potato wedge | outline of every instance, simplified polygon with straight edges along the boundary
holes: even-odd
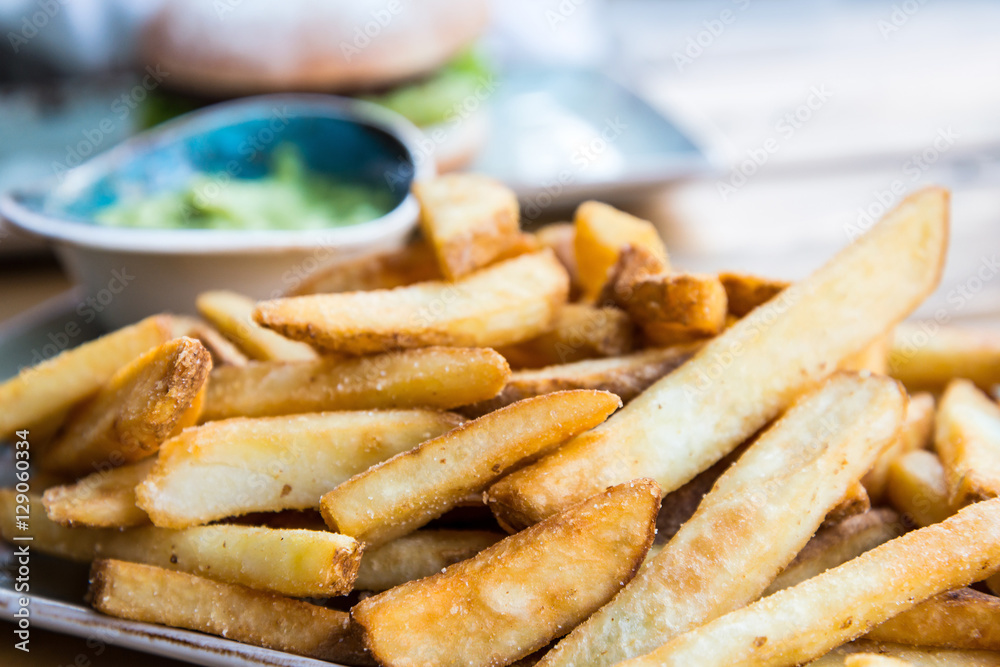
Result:
[[[670,268],[665,246],[653,224],[600,202],[586,201],[578,207],[574,217],[575,231],[574,244],[577,264],[585,299],[592,300],[596,299],[609,276],[610,271],[617,261],[622,248],[627,245],[642,246],[663,262],[665,268]]]
[[[211,367],[211,356],[202,344],[195,339],[183,337],[174,339],[143,354],[117,372],[92,400],[69,417],[62,431],[52,443],[40,463],[45,469],[69,475],[81,476],[103,468],[134,462],[155,454],[162,442],[196,419],[190,408],[198,406],[196,399],[207,381]]]
[[[135,490],[139,505],[157,526],[179,529],[254,512],[318,509],[321,496],[356,474],[395,455],[448,432],[463,422],[459,416],[426,409],[350,412],[336,412],[265,418],[236,418],[210,423],[184,432],[163,444],[154,469]]]
[[[952,506],[959,507],[968,503],[1000,495],[1000,406],[981,392],[970,380],[952,380],[943,394],[937,414],[934,444],[943,465],[949,489],[949,499]]]
[[[972,583],[1000,567],[1000,498],[972,504],[944,522],[903,535],[833,569],[717,619],[676,638],[647,655],[621,663],[622,667],[711,665],[763,667],[804,663],[820,656],[894,616],[939,593]]]
[[[606,486],[643,475],[656,478],[665,494],[681,486],[737,446],[783,410],[799,392],[830,374],[840,360],[882,334],[910,311],[937,285],[948,237],[947,191],[929,188],[911,196],[869,232],[809,278],[792,286],[706,344],[692,359],[650,387],[600,427],[578,437],[544,459],[501,480],[490,489],[491,508],[509,525],[529,525]]]
[[[117,371],[140,355],[168,341],[171,336],[171,324],[169,316],[155,316],[59,354],[30,368],[25,368],[15,377],[0,384],[0,441],[9,439],[16,431],[54,420],[73,406],[96,394]]]
[[[654,382],[675,369],[690,358],[700,347],[700,342],[686,345],[645,350],[627,355],[548,366],[543,368],[514,371],[501,392],[494,398],[458,409],[460,413],[470,417],[477,417],[520,400],[557,391],[577,389],[603,390],[618,395],[626,404]]]
[[[819,659],[810,663],[810,667],[843,667],[850,656],[860,653],[873,654],[894,658],[919,667],[1000,667],[1000,653],[978,650],[960,650],[910,646],[859,639],[836,649]]]
[[[838,374],[798,400],[786,414],[761,435],[719,479],[693,515],[653,560],[608,604],[575,629],[542,659],[540,667],[609,666],[650,652],[671,639],[757,599],[811,538],[831,508],[837,505],[881,451],[895,439],[904,416],[905,398],[900,385],[891,379]]]
[[[361,558],[362,546],[350,537],[324,531],[264,528],[235,525],[204,526],[177,531],[148,526],[121,530],[110,528],[69,528],[50,521],[43,510],[41,498],[31,494],[29,519],[32,549],[71,560],[86,562],[99,558],[111,558],[148,564],[207,577],[220,581],[297,597],[326,597],[345,594],[351,590]],[[0,536],[10,542],[14,536],[25,534],[16,530],[14,517],[15,495],[13,489],[0,489]]]
[[[513,191],[498,181],[482,175],[469,173],[452,173],[414,184],[413,192],[421,207],[420,226],[434,251],[440,271],[445,278],[453,281],[489,265],[518,241],[520,212],[517,197]]]
[[[420,530],[376,548],[366,550],[362,558],[355,585],[355,589],[380,592],[408,582],[434,575],[450,565],[471,558],[505,537],[503,533],[479,530]]]
[[[727,311],[725,290],[716,276],[687,273],[665,273],[648,277],[635,283],[632,289],[632,295],[625,305],[630,317],[641,329],[648,344],[661,347],[699,340],[716,335],[725,328]]]
[[[96,560],[92,566],[87,601],[100,612],[121,618],[199,631],[244,643],[324,660],[343,661],[353,664],[373,664],[350,631],[350,616],[346,613],[274,594],[148,565],[115,560]]]
[[[568,275],[549,250],[517,257],[483,269],[454,282],[427,282],[389,290],[296,297],[260,302],[254,312],[255,321],[292,339],[306,341],[323,350],[353,354],[366,354],[395,349],[425,347],[433,345],[464,346],[500,346],[525,340],[544,333],[551,325],[558,308],[566,302],[568,293]]]
[[[123,528],[144,525],[150,522],[148,515],[136,505],[135,487],[150,473],[156,458],[149,458],[139,462],[93,473],[71,484],[52,487],[45,490],[42,501],[49,519],[65,526],[106,527]]]
[[[500,347],[497,351],[501,353],[514,368],[536,368],[600,357],[609,357],[630,353],[633,347],[633,323],[625,313],[615,308],[601,308],[580,304],[566,304],[558,310],[550,330],[537,337],[513,345]]]
[[[772,299],[792,284],[787,281],[777,280],[739,272],[723,272],[717,275],[724,288],[727,298],[728,312],[737,317],[743,317],[756,308]]]
[[[304,343],[290,340],[273,331],[266,329],[253,321],[252,314],[255,304],[254,300],[235,292],[218,290],[201,293],[197,298],[196,306],[200,314],[213,325],[251,359],[267,361],[292,361],[316,359],[319,355],[313,348]]]
[[[184,336],[196,339],[204,345],[211,355],[214,367],[229,365],[242,366],[248,362],[247,356],[234,345],[210,324],[198,318],[182,315],[171,315],[173,336],[175,338]]]
[[[951,504],[944,469],[939,459],[934,453],[924,450],[915,450],[898,456],[889,466],[886,488],[886,496],[889,503],[908,520],[919,526],[928,526],[943,521],[955,513],[957,508]]]
[[[548,520],[501,541],[471,559],[458,563],[431,577],[400,586],[360,602],[350,613],[362,630],[365,643],[379,664],[386,666],[431,665],[462,667],[502,667],[539,649],[574,626],[606,602],[634,575],[653,539],[655,514],[659,503],[659,491],[652,480],[637,480],[597,495]]]
[[[906,419],[897,442],[883,453],[862,480],[869,497],[874,503],[879,504],[883,502],[887,486],[889,467],[896,458],[910,451],[926,448],[930,442],[934,430],[935,404],[933,396],[926,393],[920,393],[910,397],[907,408]]]
[[[1000,600],[995,596],[979,592],[969,588],[961,588],[934,596],[877,626],[867,633],[866,638],[875,641],[915,645],[962,649],[1000,650]]]
[[[994,331],[979,331],[938,325],[934,322],[920,323],[903,323],[896,327],[889,354],[889,373],[902,381],[911,392],[921,391],[942,392],[950,381],[957,378],[969,379],[986,392],[1000,382],[1000,337]]]
[[[577,390],[549,394],[523,400],[470,422],[360,473],[324,495],[321,501],[321,513],[331,530],[349,535],[373,547],[413,531],[452,508],[467,494],[483,490],[493,481],[527,459],[543,454],[572,436],[598,425],[621,405],[619,397],[606,392]]]
[[[324,411],[422,407],[448,409],[494,397],[503,387],[510,374],[509,366],[502,356],[490,349],[466,348],[425,348],[352,359],[327,358],[305,362],[254,362],[242,368],[220,368],[212,372],[201,420],[205,422],[241,416],[260,417]]]
[[[288,291],[287,296],[300,296],[325,293],[335,293],[389,289],[442,278],[433,250],[423,240],[418,240],[396,250],[342,259],[317,270],[301,280],[296,286]]]

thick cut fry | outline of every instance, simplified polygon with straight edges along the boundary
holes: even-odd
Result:
[[[211,356],[200,342],[187,337],[175,339],[145,353],[118,371],[91,401],[69,417],[63,430],[50,447],[41,463],[46,469],[80,477],[108,465],[116,466],[137,461],[155,454],[162,442],[196,419],[191,410],[207,380],[211,369]]]
[[[947,192],[930,188],[909,197],[883,221],[812,276],[782,292],[776,299],[758,308],[704,346],[692,359],[650,387],[602,426],[574,439],[546,458],[498,482],[488,493],[495,513],[510,525],[527,525],[614,483],[642,476],[655,477],[665,493],[674,490],[717,461],[780,413],[800,392],[832,372],[840,360],[883,333],[916,306],[938,283],[947,237]]]
[[[199,631],[244,643],[325,660],[345,661],[354,664],[371,664],[371,660],[365,658],[363,648],[350,631],[350,617],[346,612],[329,609],[302,601],[153,566],[116,560],[98,560],[92,565],[87,601],[100,612],[121,618]]]
[[[111,558],[143,563],[191,573],[221,581],[296,597],[326,597],[345,594],[350,591],[361,559],[361,545],[351,538],[326,531],[278,529],[232,525],[205,526],[176,531],[149,526],[127,529],[68,528],[50,521],[42,510],[42,498],[31,495],[28,521],[33,539],[30,547],[44,553],[86,563],[97,558]],[[0,489],[0,536],[8,541],[24,532],[15,530],[15,494],[12,489]]]
[[[942,397],[937,416],[934,443],[944,468],[951,504],[956,507],[980,500],[1000,496],[1000,406],[981,392],[969,380],[956,380],[951,382]]]
[[[212,372],[201,420],[204,422],[241,416],[260,417],[324,411],[422,407],[448,409],[494,397],[503,387],[510,374],[509,366],[502,356],[490,349],[464,348],[426,348],[353,359],[322,359],[304,362],[256,362],[241,368],[220,368]]]
[[[389,289],[442,278],[433,251],[424,241],[415,241],[405,246],[392,251],[343,259],[316,271],[304,279],[288,292],[288,296],[299,296],[322,293],[335,293]]]
[[[365,642],[379,664],[387,666],[428,665],[463,667],[502,667],[535,651],[564,633],[608,601],[635,573],[652,542],[659,492],[652,480],[637,480],[594,496],[560,514],[500,542],[471,559],[458,563],[431,577],[403,585],[362,601],[350,612],[363,631]]]
[[[570,278],[570,297],[574,301],[580,291],[579,274],[574,246],[575,242],[575,229],[573,224],[569,222],[562,222],[547,225],[537,230],[535,234],[536,239],[541,247],[551,249],[556,257],[566,270]]]
[[[887,480],[886,493],[889,503],[899,512],[918,526],[928,526],[943,521],[955,513],[956,509],[950,502],[944,468],[936,455],[926,450],[914,450],[898,457],[890,464]]]
[[[700,342],[688,345],[646,350],[623,356],[582,361],[536,369],[528,369],[513,372],[500,394],[494,398],[459,409],[466,416],[477,417],[520,400],[557,391],[580,389],[603,390],[618,395],[626,404],[654,382],[675,369],[690,358],[700,348]]]
[[[822,387],[800,399],[721,476],[693,516],[615,599],[570,633],[539,663],[545,667],[594,666],[612,665],[646,653],[677,636],[755,600],[811,538],[830,509],[836,505],[884,447],[895,439],[904,414],[905,398],[899,384],[887,378],[864,378],[843,374],[829,379]]]
[[[846,656],[844,663],[845,667],[908,667],[912,665],[910,662],[894,657],[871,653],[862,653]]]
[[[473,530],[424,530],[412,533],[377,548],[366,550],[362,558],[355,585],[355,589],[381,592],[408,582],[434,575],[450,565],[470,558],[499,541],[504,535],[496,532]]]
[[[790,286],[790,282],[778,280],[737,272],[722,272],[717,276],[724,288],[727,296],[728,312],[737,317],[743,317],[756,308],[772,299],[785,289]]]
[[[665,268],[669,268],[666,249],[656,229],[651,223],[618,210],[606,204],[594,201],[586,201],[578,207],[575,214],[575,255],[585,298],[592,300],[596,298],[609,277],[609,272],[615,264],[623,247],[627,245],[642,246],[663,262]]]
[[[267,361],[291,361],[315,359],[319,354],[307,344],[290,340],[268,329],[263,328],[251,319],[255,301],[232,291],[211,291],[202,293],[197,297],[196,306],[200,314],[242,350],[251,359]]]
[[[248,357],[211,325],[198,318],[181,315],[171,315],[173,338],[185,336],[199,340],[206,348],[211,355],[214,367],[229,365],[242,366],[248,362]]]
[[[456,280],[490,264],[515,244],[519,238],[519,206],[515,193],[503,184],[489,177],[468,173],[453,173],[414,184],[413,192],[421,206],[420,226],[434,251],[440,271],[448,280]]]
[[[836,649],[819,659],[810,663],[810,667],[843,667],[850,656],[860,653],[875,654],[898,659],[919,667],[1000,667],[1000,653],[980,650],[961,650],[908,646],[904,645],[869,641],[864,639],[859,639]]]
[[[862,480],[869,497],[873,503],[878,504],[884,500],[890,464],[898,457],[908,452],[927,447],[930,442],[934,427],[935,403],[932,394],[921,393],[910,397],[907,409],[906,419],[897,442],[883,453]]]
[[[567,304],[558,310],[550,330],[537,337],[509,346],[497,349],[514,368],[536,368],[594,358],[620,355],[630,352],[633,346],[633,323],[625,313],[615,308],[600,308],[579,304]]]
[[[973,504],[942,523],[908,533],[820,575],[730,613],[672,640],[648,655],[621,663],[622,667],[711,665],[763,667],[800,664],[818,657],[933,595],[972,583],[1000,568],[1000,498]]]
[[[866,513],[850,517],[837,524],[823,529],[814,536],[796,557],[778,576],[764,592],[764,596],[791,587],[840,565],[904,533],[906,529],[901,517],[892,509],[877,509]]]
[[[598,304],[606,306],[615,306],[625,310],[633,297],[636,285],[650,276],[666,273],[667,269],[661,257],[644,247],[629,244],[621,248],[617,261],[609,272],[608,277],[597,300]]]
[[[714,336],[725,328],[727,310],[725,290],[716,276],[687,273],[666,273],[649,277],[634,284],[631,299],[624,305],[631,319],[639,325],[648,343],[657,346],[673,345]]]
[[[1000,601],[997,597],[966,588],[962,588],[937,595],[873,628],[865,637],[870,640],[915,645],[962,649],[1000,650]]]
[[[95,472],[71,484],[48,488],[43,495],[43,503],[49,519],[66,526],[107,527],[123,528],[149,524],[148,514],[136,505],[135,487],[147,477],[156,460],[151,458],[129,465]]]
[[[465,424],[408,452],[400,454],[355,476],[322,497],[321,510],[326,523],[332,529],[374,546],[411,532],[452,508],[467,494],[483,490],[493,481],[521,462],[546,452],[573,436],[597,425],[622,404],[617,396],[604,392],[578,390],[550,394],[524,400]]]
[[[238,418],[214,422],[188,430],[164,443],[152,473],[136,489],[139,505],[147,512],[155,525],[170,528],[182,528],[249,513],[290,509],[318,509],[321,496],[354,475],[424,441],[444,434],[463,422],[457,415],[427,410],[390,410],[386,411],[338,412],[254,419]]]
[[[17,429],[32,428],[36,425],[52,421],[78,403],[94,395],[117,371],[140,355],[171,339],[171,322],[168,316],[154,316],[85,344],[66,351],[33,367],[23,369],[17,376],[0,384],[0,440],[9,439]]]
[[[969,379],[986,392],[1000,382],[1000,336],[995,332],[943,327],[933,322],[921,323],[903,323],[896,327],[889,354],[889,371],[891,375],[901,380],[910,392],[921,391],[942,392],[951,380],[961,378]]]
[[[435,345],[462,346],[496,346],[514,343],[540,335],[550,327],[559,307],[567,301],[568,275],[549,250],[517,257],[486,268],[453,282],[429,282],[388,290],[296,297],[260,302],[253,313],[257,322],[295,340],[303,340],[328,351],[362,354]]]

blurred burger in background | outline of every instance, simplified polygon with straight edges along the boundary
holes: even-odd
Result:
[[[455,170],[472,160],[485,139],[487,124],[481,101],[493,86],[493,75],[473,45],[487,25],[489,0],[281,0],[175,0],[166,3],[147,25],[139,42],[142,61],[162,73],[162,85],[144,109],[147,126],[206,104],[242,96],[280,92],[319,92],[354,96],[381,104],[403,115],[426,132],[439,171]]]

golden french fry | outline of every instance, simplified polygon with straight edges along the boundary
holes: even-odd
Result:
[[[203,422],[242,416],[257,417],[337,410],[408,408],[422,407],[448,409],[494,397],[503,387],[510,374],[509,366],[501,355],[490,349],[466,348],[425,348],[357,358],[343,359],[328,358],[302,362],[255,362],[241,368],[231,367],[216,369],[211,376],[202,417]]]
[[[951,504],[956,507],[972,502],[1000,495],[1000,406],[977,389],[973,383],[967,380],[952,380],[942,397],[937,413],[934,444],[944,468]]]
[[[905,534],[831,570],[719,618],[678,637],[645,656],[621,663],[622,667],[711,665],[762,667],[801,664],[822,655],[935,594],[970,584],[1000,567],[1000,497],[970,505],[946,521]]]
[[[575,247],[575,228],[572,222],[561,222],[546,225],[536,231],[535,236],[540,247],[551,249],[556,257],[566,270],[570,278],[570,300],[575,300],[580,291],[579,273],[576,260]]]
[[[895,439],[904,415],[905,397],[899,384],[887,378],[838,374],[802,398],[754,442],[720,478],[692,516],[654,559],[608,604],[575,629],[542,659],[540,666],[552,667],[612,665],[647,653],[675,637],[754,601],[807,543],[826,516],[867,469],[878,453]]]
[[[526,525],[550,515],[566,505],[617,482],[641,476],[655,477],[665,493],[680,487],[737,446],[783,410],[799,392],[833,372],[838,361],[878,337],[916,306],[937,285],[946,246],[948,224],[947,191],[929,188],[909,197],[880,223],[809,278],[789,288],[706,344],[693,358],[649,388],[601,426],[576,438],[544,459],[499,481],[488,492],[494,512],[509,525]]]
[[[636,285],[641,281],[649,277],[666,273],[667,268],[665,263],[660,256],[643,246],[630,244],[621,248],[616,262],[610,270],[606,281],[597,299],[597,304],[607,306],[612,305],[622,309],[627,309],[628,303],[632,300]]]
[[[725,328],[727,311],[725,290],[716,276],[687,273],[664,273],[640,280],[633,286],[631,297],[625,305],[631,319],[641,328],[647,342],[652,345],[663,346],[673,345],[714,336]]]
[[[594,201],[586,201],[577,208],[574,219],[575,229],[574,245],[580,281],[586,299],[591,300],[595,299],[608,279],[610,271],[617,261],[622,248],[627,245],[641,246],[660,259],[665,268],[669,268],[666,249],[656,229],[651,223],[618,210],[606,204]]]
[[[196,306],[200,314],[211,323],[251,359],[267,361],[293,361],[314,359],[318,357],[317,352],[307,344],[290,340],[273,331],[263,328],[251,319],[255,301],[233,291],[206,291],[197,297]]]
[[[737,317],[743,317],[756,308],[772,299],[785,289],[790,286],[791,282],[762,277],[744,273],[734,272],[721,272],[718,277],[726,292],[729,313]]]
[[[845,667],[908,667],[912,665],[910,662],[894,657],[871,653],[862,653],[846,656],[844,663]]]
[[[450,565],[470,558],[499,541],[504,535],[497,532],[477,530],[420,530],[378,547],[366,550],[362,558],[355,585],[355,589],[381,592],[408,582],[434,575]]]
[[[870,499],[877,504],[882,502],[884,498],[888,479],[889,467],[896,458],[910,451],[924,448],[929,444],[934,427],[935,403],[932,394],[920,393],[910,397],[905,421],[898,440],[894,445],[886,449],[862,480]]]
[[[616,308],[601,308],[580,304],[566,304],[558,310],[550,330],[537,337],[513,345],[497,348],[514,368],[536,368],[579,361],[596,357],[609,357],[629,353],[633,347],[633,324],[626,313]]]
[[[148,524],[150,520],[147,514],[136,505],[135,487],[147,477],[155,462],[155,458],[149,458],[137,463],[95,472],[71,484],[52,487],[45,490],[42,501],[49,519],[65,526],[108,527],[123,528]]]
[[[347,534],[371,546],[379,545],[411,532],[452,508],[469,493],[483,490],[493,481],[527,459],[543,454],[572,436],[596,426],[621,405],[618,397],[606,392],[577,390],[549,394],[523,400],[470,422],[360,473],[324,495],[321,501],[321,512],[331,530]]]
[[[549,250],[545,250],[501,262],[452,282],[427,282],[389,290],[295,297],[260,302],[253,314],[257,322],[295,340],[303,340],[325,350],[353,354],[366,354],[401,348],[427,347],[433,345],[466,346],[496,346],[514,343],[539,335],[549,328],[558,309],[568,298],[568,275]]]
[[[94,395],[121,368],[143,353],[169,340],[171,336],[171,322],[168,316],[155,316],[59,354],[32,367],[23,369],[17,376],[0,384],[0,440],[9,439],[15,431],[52,421],[78,403]]]
[[[764,597],[780,590],[794,586],[858,556],[905,533],[905,526],[901,517],[892,509],[876,509],[869,512],[846,518],[842,522],[822,529],[812,538],[790,564],[784,569],[764,592]]]
[[[966,588],[961,588],[934,596],[877,626],[867,633],[866,638],[875,641],[915,645],[962,649],[1000,650],[1000,601],[997,597]]]
[[[519,240],[519,206],[515,193],[500,182],[482,175],[469,173],[452,173],[414,184],[413,192],[421,207],[420,225],[436,256],[441,273],[449,280],[455,280],[491,264]]]
[[[119,370],[90,402],[69,417],[62,431],[51,444],[41,464],[48,470],[79,476],[87,474],[108,465],[116,466],[137,461],[155,454],[162,442],[195,419],[191,409],[208,378],[211,367],[211,356],[202,344],[194,339],[183,337],[167,342],[143,354]]]
[[[350,613],[363,632],[365,643],[381,666],[428,665],[463,667],[502,667],[535,651],[574,626],[606,602],[634,575],[653,539],[655,514],[659,503],[659,490],[651,480],[638,480],[611,489],[570,508],[559,515],[505,539],[468,560],[460,562],[431,577],[407,583],[358,603]]]
[[[950,503],[944,468],[936,455],[926,450],[915,450],[901,455],[892,461],[889,467],[886,485],[886,496],[890,505],[918,526],[928,526],[942,521],[954,514],[957,508]]]
[[[321,413],[267,418],[237,418],[209,423],[182,433],[163,444],[154,469],[136,489],[139,506],[147,512],[155,525],[168,528],[183,528],[255,512],[318,508],[321,496],[356,474],[397,454],[411,449],[424,441],[444,434],[462,423],[459,416],[426,409]]]
[[[335,293],[389,289],[442,278],[433,251],[424,241],[418,240],[396,250],[339,260],[312,273],[288,292],[287,296],[300,296],[322,293]]]
[[[214,367],[227,365],[242,366],[248,362],[248,357],[211,325],[197,318],[183,315],[171,315],[173,338],[185,336],[199,340],[211,354]]]
[[[40,496],[29,495],[29,522],[32,549],[71,560],[86,562],[99,558],[111,558],[148,564],[207,577],[225,582],[297,597],[326,597],[345,594],[351,590],[361,557],[362,546],[351,538],[326,531],[279,529],[233,525],[202,526],[178,531],[148,526],[120,530],[112,528],[71,528],[59,525],[46,517]],[[8,541],[25,532],[16,530],[14,513],[16,495],[12,489],[0,489],[0,536]]]
[[[921,323],[903,323],[896,327],[889,354],[889,371],[891,375],[901,380],[910,392],[921,391],[942,392],[951,380],[961,378],[969,379],[986,392],[1000,382],[1000,336],[991,331],[979,331],[941,326],[934,322]]]
[[[365,657],[363,648],[350,631],[350,614],[274,594],[148,565],[116,560],[96,560],[92,566],[87,600],[97,611],[120,618],[199,631],[244,643],[325,660],[345,661],[354,664],[371,664],[371,659]]]
[[[843,667],[849,657],[858,653],[874,654],[894,658],[919,667],[1000,667],[1000,653],[980,650],[959,650],[909,646],[860,639],[837,648],[819,659],[809,663],[810,667]]]

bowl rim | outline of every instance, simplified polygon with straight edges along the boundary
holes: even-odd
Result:
[[[20,230],[56,243],[98,250],[152,254],[222,254],[271,253],[328,246],[359,248],[389,236],[400,235],[417,224],[419,207],[413,194],[409,192],[396,207],[381,217],[349,226],[310,230],[144,229],[87,224],[73,219],[40,212],[27,204],[26,199],[50,196],[61,189],[72,189],[92,180],[93,172],[104,171],[148,145],[169,141],[178,135],[191,135],[191,125],[210,125],[215,114],[240,110],[247,114],[259,108],[271,109],[278,104],[289,107],[289,115],[305,112],[324,113],[330,117],[343,118],[381,131],[396,139],[403,147],[414,166],[413,181],[431,178],[437,173],[433,155],[419,150],[424,134],[402,115],[370,102],[326,94],[296,93],[260,95],[218,103],[183,115],[129,138],[112,148],[67,171],[62,182],[51,177],[26,188],[11,190],[0,195],[0,215]]]

